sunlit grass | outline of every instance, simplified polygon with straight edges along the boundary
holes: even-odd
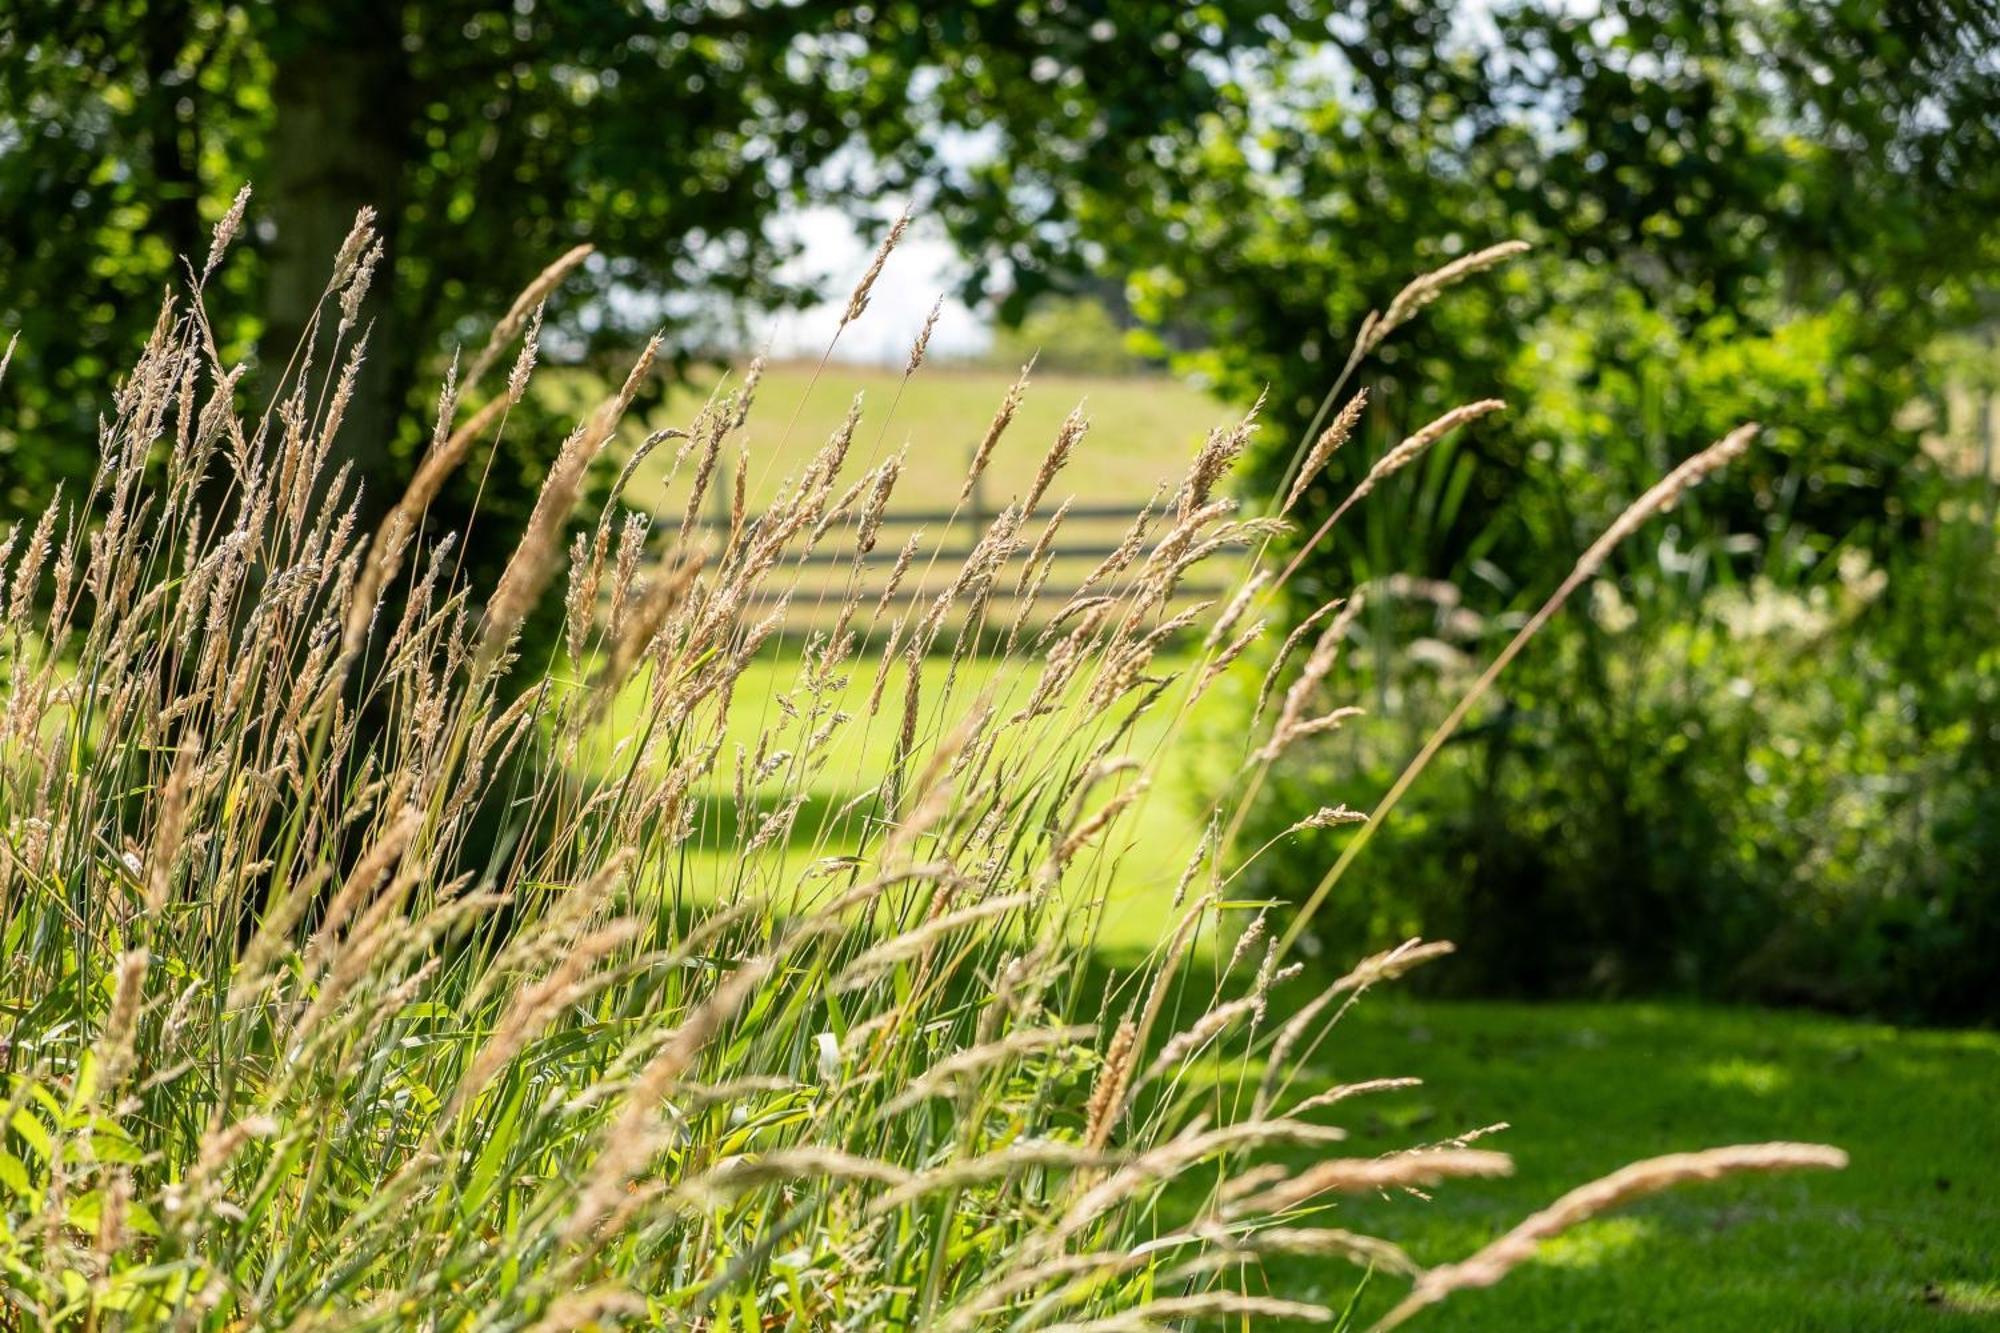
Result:
[[[1732,1183],[1661,1197],[1576,1231],[1491,1291],[1466,1294],[1441,1313],[1440,1327],[1475,1333],[1584,1327],[1618,1333],[1674,1328],[1760,1333],[1772,1330],[1970,1329],[1995,1312],[1994,1277],[2000,1264],[2000,1033],[1914,1031],[1798,1013],[1654,1004],[1417,1003],[1391,996],[1362,1004],[1343,1025],[1338,1045],[1313,1067],[1314,1083],[1356,1080],[1422,1066],[1424,1086],[1375,1101],[1348,1122],[1365,1151],[1503,1118],[1512,1126],[1491,1140],[1515,1155],[1514,1178],[1424,1199],[1363,1197],[1343,1201],[1329,1222],[1399,1235],[1421,1262],[1449,1260],[1560,1191],[1575,1176],[1609,1169],[1625,1157],[1790,1134],[1842,1143],[1853,1156],[1849,1169],[1825,1180]],[[1318,1276],[1301,1266],[1272,1271],[1271,1283],[1293,1291]],[[1715,1078],[1719,1070],[1754,1071],[1753,1088]],[[1391,1291],[1369,1293],[1364,1309],[1386,1306]]]
[[[947,510],[959,494],[971,453],[1016,373],[1010,369],[933,364],[905,384],[901,369],[834,364],[817,375],[811,362],[779,362],[766,368],[757,392],[757,408],[742,438],[752,458],[747,487],[750,504],[765,505],[840,425],[855,394],[864,395],[867,417],[853,456],[862,469],[909,445],[902,504]],[[1091,436],[1065,474],[1065,492],[1090,501],[1143,501],[1159,486],[1172,484],[1209,427],[1228,419],[1230,409],[1199,389],[1165,376],[1075,376],[1036,372],[1032,391],[995,451],[981,486],[990,511],[1021,495],[1068,412],[1081,405],[1092,421]],[[723,376],[709,370],[674,388],[643,422],[643,430],[688,425],[713,391],[742,382],[742,366]],[[671,449],[643,469],[634,480],[633,502],[676,513],[685,502],[687,477],[668,487]],[[545,393],[567,411],[587,408],[606,388],[588,375],[553,376]]]
[[[1159,945],[1173,918],[1172,893],[1203,835],[1202,810],[1230,765],[1226,739],[1212,732],[1175,739],[1173,717],[1158,712],[1142,718],[1129,737],[1133,754],[1155,754],[1172,742],[1176,759],[1158,766],[1150,789],[1113,831],[1102,873],[1086,876],[1070,889],[1076,896],[1102,898],[1103,912],[1080,912],[1075,919],[1093,946],[1117,958],[1140,954]],[[881,774],[893,760],[897,727],[892,708],[867,717],[872,676],[860,670],[824,706],[854,713],[858,720],[829,741],[824,758],[795,790],[806,792],[812,814],[774,854],[783,860],[779,880],[796,881],[813,863],[857,851],[850,825],[834,823],[831,814],[863,793],[866,777]],[[769,729],[784,721],[777,700],[795,687],[800,665],[794,655],[772,654],[750,664],[738,688],[745,702],[728,718],[726,751],[753,751]],[[978,702],[989,699],[1000,707],[1018,706],[1033,683],[1034,668],[1018,660],[975,655],[959,664],[953,707],[938,720],[938,730],[949,730]],[[735,826],[709,822],[700,826],[685,848],[697,901],[716,901],[728,896],[738,832]],[[601,779],[619,771],[614,746],[633,734],[645,706],[637,689],[622,693],[582,757],[584,772]],[[720,768],[697,788],[721,814],[733,799],[730,773]],[[1107,722],[1079,709],[1070,728],[1087,745]],[[1171,656],[1158,664],[1163,674],[1186,670],[1190,660]],[[1228,913],[1240,926],[1249,909],[1236,907]]]

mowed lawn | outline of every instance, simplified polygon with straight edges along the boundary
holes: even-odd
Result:
[[[865,650],[847,675],[847,685],[822,705],[851,715],[795,786],[779,773],[751,794],[754,810],[766,813],[798,791],[808,798],[783,849],[769,848],[755,865],[756,883],[745,884],[735,849],[740,821],[735,811],[734,756],[739,745],[749,756],[792,749],[825,718],[812,716],[798,679],[799,659],[791,652],[767,654],[751,664],[738,685],[718,770],[697,789],[704,806],[687,847],[687,892],[693,902],[720,901],[746,889],[782,897],[815,860],[852,853],[856,814],[838,815],[882,779],[893,764],[906,668],[900,657],[891,667],[879,712],[871,716],[867,708],[879,659]],[[1158,942],[1174,885],[1202,835],[1201,794],[1221,761],[1205,727],[1187,733],[1202,747],[1200,766],[1169,745],[1173,718],[1165,701],[1133,728],[1120,752],[1156,764],[1151,785],[1106,836],[1099,855],[1081,858],[1068,879],[1073,903],[1101,897],[1106,908],[1092,938],[1108,955],[1122,957],[1145,952]],[[1026,701],[1038,665],[969,656],[957,668],[949,705],[934,706],[951,663],[937,656],[925,662],[922,736],[937,736],[958,723],[983,697],[1004,714]],[[605,746],[636,732],[644,704],[638,692],[629,690],[620,700],[598,740]],[[1082,732],[1082,752],[1109,730],[1109,717],[1047,719],[1027,739],[1027,750],[1052,727]],[[593,765],[601,775],[615,772],[617,760],[600,747]],[[1160,662],[1161,672],[1185,669],[1187,660]],[[779,703],[782,697],[798,711],[796,716]]]
[[[753,510],[772,501],[843,421],[856,394],[862,397],[862,416],[843,476],[853,477],[908,445],[891,510],[945,513],[957,507],[969,457],[1016,377],[1010,370],[932,363],[908,378],[895,368],[786,362],[767,367],[742,437],[750,449],[747,496]],[[1140,504],[1177,481],[1210,428],[1235,420],[1231,410],[1193,386],[1165,377],[1077,376],[1037,372],[988,465],[981,490],[986,516],[1025,493],[1067,414],[1081,406],[1092,426],[1039,509],[1044,517],[1069,496],[1084,504]],[[845,568],[819,566],[780,580],[794,591],[788,629],[746,674],[737,691],[722,765],[703,791],[712,821],[698,829],[688,849],[698,897],[721,897],[737,871],[722,851],[734,836],[732,755],[739,742],[752,756],[773,727],[767,750],[797,747],[804,729],[777,704],[796,685],[802,637],[827,619],[849,577]],[[1155,774],[1153,787],[1119,824],[1102,864],[1117,872],[1082,875],[1078,895],[1104,895],[1107,905],[1098,941],[1115,953],[1144,950],[1156,942],[1161,922],[1155,905],[1168,894],[1200,836],[1198,783],[1193,767],[1170,756]],[[892,666],[880,715],[867,713],[880,645],[865,642],[836,705],[851,716],[806,784],[809,800],[786,850],[785,873],[851,850],[829,818],[857,796],[863,776],[878,780],[892,761],[905,671]],[[934,737],[988,692],[1000,708],[1023,702],[1041,664],[1037,653],[1011,665],[975,656],[958,667],[949,710],[926,712],[925,733]],[[636,475],[626,502],[677,519],[685,506],[690,465],[675,471],[670,441]],[[700,373],[644,418],[644,429],[690,424],[711,392],[741,384],[741,371]],[[1056,550],[1098,548],[1120,539],[1126,519],[1066,519]],[[1137,727],[1126,752],[1149,759],[1165,741],[1169,720],[1163,707]],[[1058,561],[1042,609],[1061,604],[1061,587],[1098,563],[1094,554]],[[927,524],[925,551],[963,548],[971,538],[969,522]],[[905,586],[929,586],[948,579],[956,558],[921,558]],[[989,624],[1007,625],[1018,559],[1003,577]],[[934,701],[950,664],[940,657],[926,667],[925,701]],[[607,729],[612,738],[630,731],[639,704],[628,697]],[[563,388],[579,411],[598,390],[575,376]],[[1211,578],[1219,583],[1240,570],[1219,558]],[[910,530],[892,528],[881,541],[892,552]],[[887,575],[876,567],[859,582],[866,589]],[[845,549],[840,537],[828,537],[827,549]]]
[[[1546,1245],[1540,1259],[1489,1290],[1460,1293],[1410,1327],[1483,1333],[1502,1330],[1949,1330],[2000,1327],[2000,1033],[1915,1031],[1788,1012],[1650,1004],[1413,1003],[1380,991],[1352,1012],[1317,1054],[1296,1092],[1381,1076],[1419,1075],[1424,1087],[1347,1102],[1334,1119],[1351,1130],[1355,1152],[1383,1152],[1505,1120],[1511,1127],[1481,1142],[1514,1154],[1518,1173],[1509,1181],[1448,1183],[1428,1201],[1409,1196],[1343,1201],[1323,1222],[1396,1239],[1425,1265],[1459,1259],[1566,1190],[1637,1158],[1730,1143],[1790,1139],[1834,1143],[1851,1153],[1849,1169],[1688,1186],[1634,1205]],[[1272,1290],[1344,1298],[1351,1274],[1307,1260],[1271,1269]],[[1360,1328],[1406,1290],[1399,1280],[1378,1279],[1362,1302]]]

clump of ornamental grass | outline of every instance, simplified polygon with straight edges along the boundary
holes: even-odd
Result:
[[[702,503],[721,458],[742,453],[757,371],[681,425],[629,446],[620,429],[654,351],[560,445],[536,506],[495,587],[461,579],[450,534],[423,536],[427,505],[449,473],[492,442],[535,375],[542,308],[583,251],[552,264],[442,389],[434,436],[408,488],[367,531],[338,448],[343,408],[367,354],[357,314],[380,249],[365,214],[335,261],[320,316],[261,409],[217,350],[202,292],[242,214],[240,201],[187,294],[168,300],[133,370],[106,402],[94,481],[0,543],[0,892],[6,1133],[0,1149],[0,1297],[10,1324],[216,1328],[1169,1328],[1201,1319],[1335,1321],[1335,1310],[1264,1290],[1264,1255],[1327,1255],[1410,1286],[1396,1319],[1521,1263],[1537,1240],[1646,1189],[1729,1170],[1836,1164],[1832,1150],[1776,1145],[1666,1161],[1582,1190],[1460,1264],[1425,1272],[1390,1241],[1336,1226],[1342,1192],[1433,1188],[1510,1169],[1479,1131],[1378,1157],[1343,1142],[1340,1103],[1407,1078],[1295,1093],[1298,1061],[1363,993],[1450,948],[1416,941],[1361,963],[1288,1012],[1274,1004],[1294,923],[1259,920],[1211,958],[1241,801],[1214,809],[1150,958],[1107,977],[1086,954],[1118,832],[1171,752],[1133,741],[1141,717],[1188,718],[1232,663],[1265,664],[1269,712],[1250,767],[1351,716],[1320,693],[1351,612],[1330,605],[1276,651],[1264,646],[1278,519],[1217,495],[1252,423],[1216,430],[1182,479],[1072,596],[1039,604],[1062,510],[1047,503],[1088,422],[1073,414],[1034,481],[928,600],[859,592],[899,463],[862,457],[859,408],[764,511]],[[854,574],[830,624],[791,643],[794,683],[753,697],[744,674],[786,636],[786,600],[811,552],[846,551]],[[690,491],[684,515],[626,512],[616,500],[642,456],[665,447]],[[846,737],[883,740],[841,804],[807,800]],[[1191,568],[1226,552],[1245,566],[1241,591],[1215,607],[1178,595]],[[556,598],[565,624],[550,655],[524,661],[523,624]],[[972,693],[962,659],[983,641],[1006,644],[1006,668]],[[1370,488],[1482,403],[1415,435],[1361,484]],[[609,505],[579,514],[597,470],[621,467]],[[1252,1069],[1241,1096],[1217,1095],[1219,1068]],[[1452,274],[1393,308],[1408,319]],[[842,323],[860,317],[884,247]],[[1007,430],[1024,374],[989,433]],[[1322,825],[1363,819],[1335,803]]]

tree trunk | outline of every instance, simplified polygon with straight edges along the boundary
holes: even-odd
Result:
[[[144,24],[144,46],[148,92],[147,144],[153,180],[154,229],[164,238],[176,260],[185,260],[199,267],[206,252],[198,210],[200,186],[189,124],[200,114],[198,106],[183,114],[181,104],[201,95],[197,82],[180,83],[182,53],[194,30],[188,5],[172,0],[147,6]]]
[[[333,449],[329,472],[350,461],[363,485],[363,531],[369,531],[399,493],[391,473],[392,446],[401,420],[407,356],[396,318],[397,227],[411,130],[399,0],[361,0],[340,6],[287,6],[282,31],[273,37],[275,119],[261,185],[277,233],[270,254],[261,355],[267,393],[294,354],[326,287],[337,252],[362,206],[374,206],[387,252],[374,274],[360,326],[372,324],[364,366]],[[312,402],[327,379],[339,372],[330,342],[339,311],[330,305],[316,344],[310,379]]]

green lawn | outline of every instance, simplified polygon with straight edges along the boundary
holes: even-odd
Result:
[[[752,506],[769,502],[840,424],[855,394],[863,395],[863,411],[845,474],[853,477],[908,444],[909,450],[896,504],[904,508],[949,508],[957,498],[970,456],[1015,377],[1012,371],[945,364],[927,365],[906,382],[900,369],[833,364],[817,372],[811,362],[780,362],[768,367],[742,437],[750,449],[748,498]],[[986,503],[995,508],[1024,491],[1066,415],[1080,405],[1093,424],[1053,493],[1092,501],[1144,501],[1159,483],[1176,480],[1209,428],[1235,420],[1233,411],[1193,386],[1162,376],[1079,376],[1037,372],[986,473]],[[632,429],[687,426],[718,382],[714,371],[698,372]],[[667,483],[673,451],[668,446],[636,478],[629,499],[676,513],[685,501],[687,477]],[[573,375],[553,381],[545,391],[557,406],[578,413],[605,390],[589,376]],[[740,367],[727,382],[741,383]]]
[[[1168,910],[1164,904],[1203,831],[1198,812],[1198,791],[1213,774],[1167,760],[1154,775],[1153,785],[1118,824],[1093,872],[1072,877],[1077,894],[1104,894],[1108,900],[1096,942],[1109,956],[1132,957],[1157,943]],[[861,777],[876,780],[892,765],[905,668],[892,666],[881,712],[870,718],[866,707],[878,659],[864,652],[828,705],[849,713],[853,719],[835,732],[822,763],[808,772],[799,788],[809,799],[782,859],[765,858],[765,891],[779,891],[817,858],[852,852],[852,834],[830,826],[831,815],[862,793]],[[786,714],[777,701],[787,694],[803,709],[796,654],[764,654],[747,669],[736,691],[721,764],[700,790],[709,806],[688,846],[693,893],[713,901],[727,896],[725,877],[736,873],[733,758],[737,744],[753,755],[768,731],[767,750],[794,748],[813,725]],[[926,708],[923,732],[934,735],[950,729],[984,695],[1003,711],[1022,704],[1036,676],[1020,664],[973,656],[961,664],[948,708]],[[1123,752],[1150,760],[1167,737],[1170,719],[1164,707],[1148,714],[1133,730]],[[643,700],[635,689],[621,698],[599,739],[606,745],[637,730]],[[940,656],[926,663],[924,699],[935,700],[950,663]],[[600,748],[589,758],[598,773],[612,772],[610,755]],[[1187,663],[1167,661],[1159,669],[1181,669]],[[1083,725],[1104,727],[1102,717]]]
[[[841,477],[850,483],[899,450],[905,459],[875,558],[885,562],[920,531],[916,561],[901,590],[928,600],[949,583],[949,575],[1004,505],[1024,497],[1067,413],[1081,406],[1092,424],[1023,533],[1024,548],[1036,542],[1059,505],[1075,500],[1054,543],[1047,599],[1052,606],[1126,536],[1132,513],[1163,487],[1177,483],[1210,429],[1234,420],[1231,410],[1192,385],[1163,376],[1035,375],[968,504],[959,501],[971,454],[1016,378],[1012,370],[946,364],[926,366],[907,380],[899,368],[783,362],[768,367],[743,432],[733,438],[704,502],[712,518],[729,501],[738,442],[748,446],[746,498],[752,513],[774,501],[841,425],[857,393],[864,405]],[[788,622],[795,628],[824,627],[851,583],[872,595],[888,578],[888,564],[878,562],[855,576],[846,565],[819,564],[792,569],[773,583],[794,595]],[[676,523],[684,510],[696,469],[669,440],[640,465],[623,499]],[[741,384],[740,368],[723,381],[715,368],[702,368],[624,429],[627,448],[651,429],[689,426],[718,385]],[[541,392],[559,412],[580,416],[607,391],[591,374],[572,372],[552,378]],[[1187,600],[1214,594],[1229,568],[1226,556],[1186,586]],[[995,591],[994,614],[1005,617],[1016,607],[1011,576]],[[839,555],[845,535],[827,537],[821,555]]]
[[[1649,1004],[1412,1003],[1377,994],[1352,1013],[1314,1062],[1319,1082],[1418,1074],[1425,1087],[1347,1104],[1356,1149],[1381,1151],[1503,1120],[1513,1127],[1488,1142],[1515,1155],[1519,1173],[1505,1182],[1450,1184],[1428,1202],[1406,1197],[1345,1203],[1329,1222],[1399,1240],[1423,1264],[1457,1259],[1565,1190],[1634,1158],[1715,1145],[1789,1138],[1836,1143],[1852,1155],[1847,1171],[1749,1179],[1682,1189],[1582,1227],[1490,1291],[1461,1293],[1411,1326],[1443,1330],[1856,1330],[2000,1328],[2000,1034],[1910,1031],[1790,1013]],[[1298,1266],[1272,1272],[1272,1287],[1291,1295],[1344,1293],[1348,1274]],[[1383,1279],[1361,1312],[1377,1314],[1403,1287]]]

